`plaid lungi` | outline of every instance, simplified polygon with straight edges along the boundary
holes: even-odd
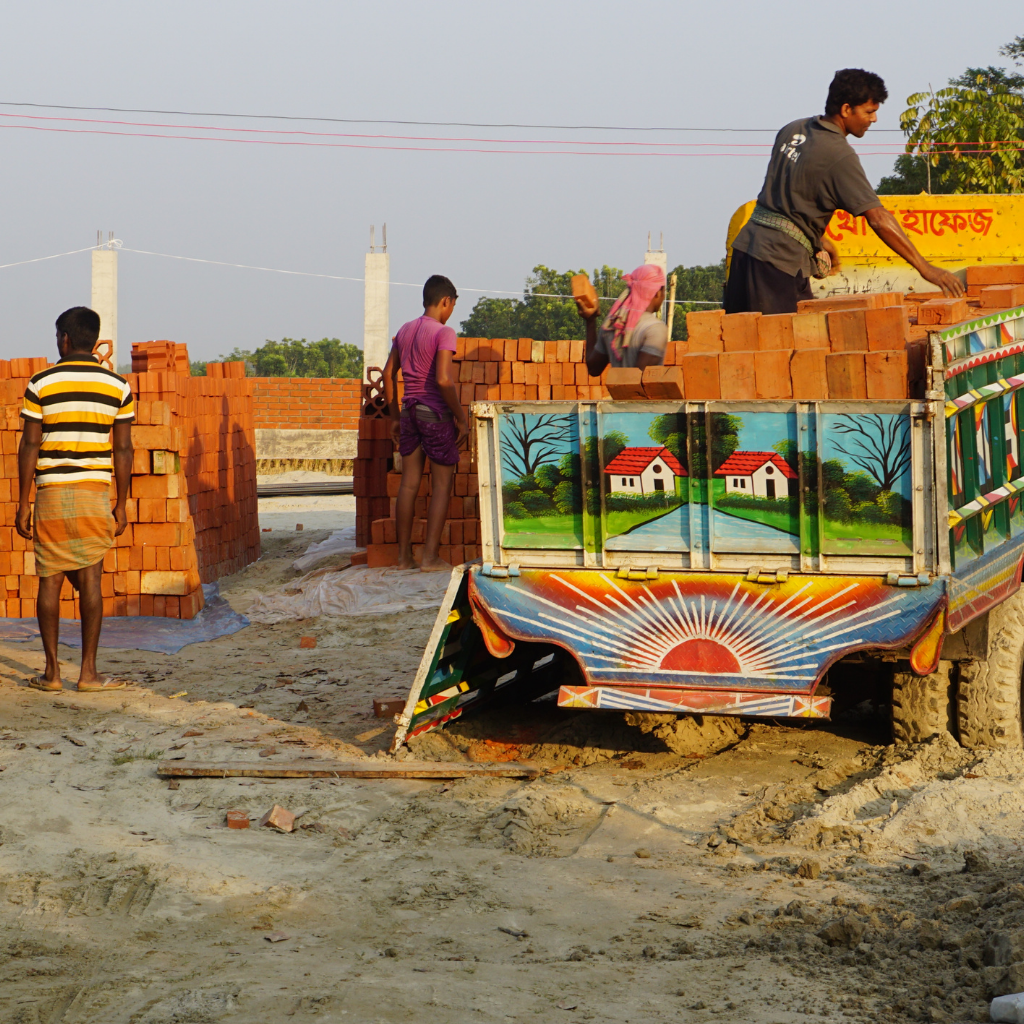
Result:
[[[33,518],[36,575],[43,577],[90,566],[102,560],[114,540],[115,521],[111,512],[110,485],[91,482],[71,484],[51,484],[37,489]]]

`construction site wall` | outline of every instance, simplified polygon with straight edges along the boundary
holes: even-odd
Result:
[[[322,378],[252,377],[254,425],[258,429],[284,429],[357,430],[362,396],[362,383],[360,379],[336,378]]]
[[[134,452],[130,494],[126,507],[128,526],[105,557],[102,584],[104,615],[147,615],[192,619],[203,607],[202,584],[234,572],[259,557],[260,543],[256,489],[252,385],[244,376],[244,363],[209,363],[207,377],[190,377],[185,346],[168,341],[133,345],[133,372],[127,376],[136,399],[136,419],[132,429]],[[0,604],[6,617],[34,617],[38,590],[32,542],[19,537],[14,527],[18,498],[17,448],[20,438],[22,398],[29,376],[50,365],[45,358],[0,361],[0,402],[3,408],[0,435],[3,457],[0,497],[4,519],[0,529],[0,576],[4,581]],[[79,618],[78,601],[69,583],[65,582],[59,611],[64,618]]]
[[[687,314],[688,340],[668,343],[663,367],[605,370],[598,379],[590,376],[584,361],[584,341],[459,338],[456,354],[460,399],[466,409],[474,401],[569,401],[602,399],[695,400],[842,400],[924,398],[928,360],[928,333],[976,316],[1024,304],[1024,266],[1011,265],[967,268],[967,296],[949,299],[940,293],[865,293],[802,301],[796,314],[724,313],[721,309]],[[397,562],[394,510],[400,480],[378,381],[371,384],[360,424],[353,485],[357,501],[357,542],[367,546],[367,561],[373,567]],[[479,516],[476,465],[465,451],[457,470],[440,556],[454,564],[479,558]],[[417,500],[413,537],[414,546],[423,542],[431,481],[425,474]]]

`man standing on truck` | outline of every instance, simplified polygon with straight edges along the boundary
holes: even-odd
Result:
[[[764,183],[751,218],[735,238],[725,296],[725,313],[752,312],[775,314],[797,312],[797,301],[812,298],[809,277],[823,278],[838,267],[837,253],[824,234],[835,210],[842,209],[854,216],[864,216],[880,239],[913,267],[925,279],[952,297],[964,294],[964,287],[954,275],[927,262],[883,205],[869,183],[858,156],[846,138],[851,134],[860,139],[877,119],[877,111],[889,94],[881,77],[861,69],[845,69],[836,72],[829,89],[824,116],[797,120],[784,127],[777,135]]]

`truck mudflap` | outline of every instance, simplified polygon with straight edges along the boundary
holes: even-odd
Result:
[[[579,681],[580,673],[571,655],[560,646],[547,642],[508,643],[497,657],[489,649],[493,641],[485,642],[478,615],[470,604],[468,565],[453,568],[451,578],[402,713],[395,716],[396,730],[391,747],[394,752],[410,738],[437,728],[461,716],[465,710],[496,706],[505,701],[526,702],[551,692],[565,681]]]
[[[830,664],[855,650],[904,648],[920,637],[925,643],[914,659],[915,670],[929,672],[939,656],[944,623],[945,589],[941,580],[915,586],[893,585],[878,576],[707,573],[679,571],[627,574],[646,577],[634,580],[604,569],[522,569],[519,575],[487,576],[475,565],[469,571],[468,597],[472,606],[484,613],[485,637],[499,654],[519,641],[552,643],[569,651],[579,664],[587,686],[648,687],[731,692],[721,705],[736,704],[758,693],[810,695]],[[684,698],[678,711],[691,710]],[[797,713],[809,713],[803,704]]]

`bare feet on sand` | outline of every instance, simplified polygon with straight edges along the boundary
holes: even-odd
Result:
[[[420,566],[422,572],[449,572],[453,569],[452,565],[439,558],[428,561],[425,557]]]

